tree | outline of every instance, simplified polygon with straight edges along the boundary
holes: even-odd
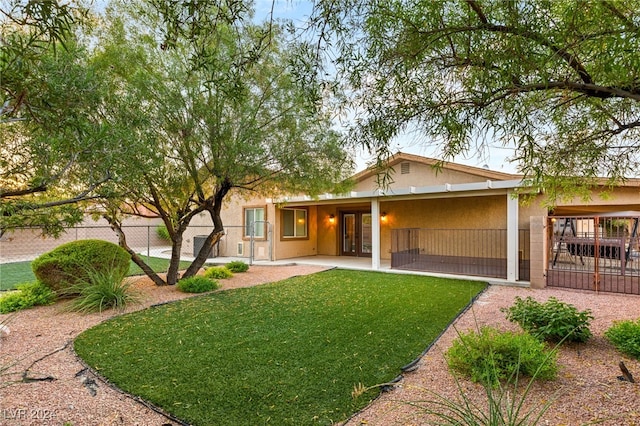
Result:
[[[44,233],[56,235],[65,227],[83,220],[83,208],[77,203],[95,198],[99,187],[109,179],[108,158],[115,153],[118,140],[105,121],[97,105],[103,104],[107,85],[89,64],[86,50],[79,43],[81,25],[89,19],[87,10],[78,2],[59,3],[55,1],[3,1],[0,5],[2,40],[0,44],[0,132],[3,141],[0,147],[0,234],[12,228],[24,226],[40,227]]]
[[[334,188],[350,171],[351,162],[329,120],[306,96],[308,89],[300,85],[293,70],[294,60],[281,28],[273,23],[258,25],[249,21],[249,9],[228,10],[226,2],[150,2],[146,7],[124,16],[113,16],[110,34],[101,44],[99,61],[109,67],[120,84],[118,112],[126,116],[114,117],[111,121],[126,121],[130,117],[142,117],[131,142],[132,152],[114,173],[113,190],[121,195],[104,204],[103,214],[119,236],[120,245],[129,251],[134,261],[159,285],[176,283],[178,279],[192,276],[200,269],[212,247],[223,236],[224,228],[220,214],[224,201],[229,195],[242,196],[249,193],[274,194],[282,192],[320,193]],[[122,219],[129,215],[157,215],[166,225],[172,244],[172,254],[166,280],[155,274],[127,244]],[[203,212],[209,215],[214,225],[194,261],[180,278],[178,268],[184,233],[193,217]],[[232,2],[233,8],[243,2]]]
[[[612,182],[637,173],[640,142],[640,57],[637,53],[640,42],[640,3],[636,0],[537,0],[521,1],[499,0],[386,1],[366,0],[316,0],[313,22],[326,53],[330,53],[352,96],[351,101],[361,110],[353,130],[360,143],[384,156],[389,153],[391,140],[406,128],[417,129],[428,143],[439,144],[443,160],[449,160],[490,139],[515,148],[513,159],[532,184],[546,191],[552,201],[569,187],[576,189],[592,183],[596,177],[606,176]]]

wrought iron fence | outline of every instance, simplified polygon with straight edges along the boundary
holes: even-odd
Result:
[[[507,278],[507,229],[441,229],[405,228],[392,230],[392,268],[467,275],[503,278]],[[519,230],[519,280],[529,280],[529,261],[530,243],[529,230]]]
[[[575,216],[553,217],[549,219],[549,262],[547,270],[547,286],[632,294],[640,294],[640,253],[638,241],[639,216],[616,214],[596,216]]]

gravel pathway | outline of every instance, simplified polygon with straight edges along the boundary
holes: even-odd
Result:
[[[602,425],[640,425],[640,384],[619,381],[618,361],[623,360],[631,372],[640,380],[640,362],[621,355],[604,339],[603,333],[615,320],[640,318],[640,297],[586,293],[547,289],[539,290],[505,287],[491,287],[444,334],[420,362],[416,371],[407,374],[394,390],[384,393],[370,406],[347,421],[346,425],[426,425],[432,422],[416,402],[430,398],[431,391],[454,399],[458,393],[456,385],[447,370],[443,356],[457,330],[463,331],[487,324],[506,329],[516,328],[505,320],[499,308],[511,306],[516,295],[524,297],[531,295],[542,302],[552,295],[581,309],[591,309],[595,317],[591,327],[594,337],[586,344],[569,346],[561,351],[559,361],[561,368],[558,380],[533,386],[530,400],[538,402],[557,397],[540,425],[579,425],[597,421]],[[18,381],[0,389],[0,425],[14,426],[39,425],[157,425],[176,425],[171,420],[112,388],[86,370],[72,352],[72,341],[79,333],[113,316],[112,312],[87,315],[60,312],[59,306],[54,305],[22,311],[12,316],[0,316],[0,320],[7,321],[11,332],[0,341],[0,366],[10,367],[3,377],[3,382]],[[316,272],[326,269],[318,266],[254,266],[247,272],[223,281],[223,289],[245,287]],[[157,303],[189,297],[172,287],[156,287],[145,278],[139,278],[134,286],[143,294],[143,302],[130,310],[141,309]],[[483,395],[483,390],[468,382],[460,381],[461,389],[470,396]]]

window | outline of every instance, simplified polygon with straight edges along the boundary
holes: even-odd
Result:
[[[283,238],[307,238],[307,209],[282,209],[282,234]]]
[[[244,208],[244,237],[251,238],[251,233],[254,222],[256,222],[253,236],[256,238],[264,238],[265,234],[265,209],[261,207],[259,208]]]

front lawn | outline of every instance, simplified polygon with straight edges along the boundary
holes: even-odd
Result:
[[[0,290],[9,290],[14,289],[16,285],[23,283],[35,281],[35,277],[31,267],[31,261],[25,261],[21,262],[5,263],[0,264]],[[169,265],[169,259],[150,257],[143,256],[145,262],[156,272],[166,272]],[[143,271],[132,261],[130,265],[128,276],[144,275]],[[185,269],[189,266],[190,262],[182,261],[180,264],[180,269]]]
[[[353,399],[353,388],[360,385],[367,387],[393,380],[400,372],[400,368],[416,358],[484,287],[484,283],[419,276],[340,270],[332,270],[257,287],[225,291],[181,301],[118,317],[88,330],[78,337],[75,343],[76,353],[110,381],[126,391],[139,396],[194,425],[251,425],[268,423],[278,425],[329,424],[345,419],[368,404],[379,393],[377,388]]]

